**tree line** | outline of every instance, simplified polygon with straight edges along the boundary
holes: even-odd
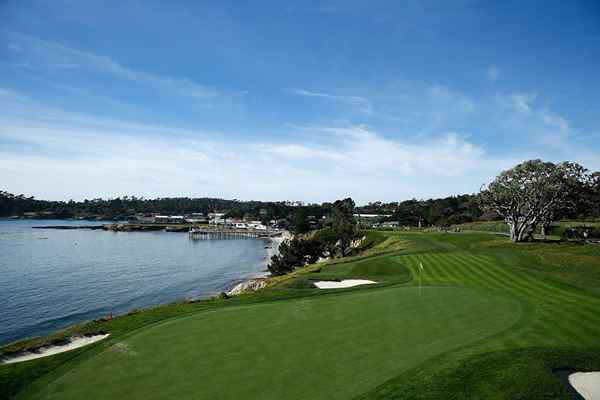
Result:
[[[170,215],[182,215],[194,213],[226,212],[228,217],[237,218],[249,217],[255,219],[267,220],[291,218],[298,208],[283,202],[272,202],[231,200],[215,198],[195,198],[183,197],[146,199],[142,197],[126,196],[113,199],[95,199],[79,201],[54,201],[38,200],[31,196],[16,195],[0,190],[0,217],[22,216],[26,213],[46,213],[54,217],[67,218],[80,217],[84,218],[123,219],[136,213],[158,213]],[[314,207],[310,205],[303,208],[312,211]],[[322,216],[324,211],[316,210],[317,215]],[[320,205],[318,209],[324,209]]]
[[[600,172],[590,172],[582,166],[573,162],[553,163],[538,160],[529,160],[503,172],[479,193],[453,196],[437,199],[420,200],[414,199],[397,202],[373,202],[353,209],[353,213],[390,215],[383,220],[398,221],[400,225],[411,226],[450,225],[480,221],[505,220],[514,230],[512,237],[515,241],[524,240],[533,229],[545,229],[551,221],[564,218],[583,220],[600,218]],[[282,228],[288,228],[299,235],[324,227],[328,217],[336,210],[335,203],[310,204],[298,206],[285,202],[242,201],[214,198],[193,198],[185,197],[146,199],[142,197],[126,196],[113,199],[97,199],[78,201],[54,201],[38,200],[33,197],[0,191],[0,217],[21,216],[26,213],[45,213],[54,218],[80,217],[84,218],[119,219],[137,213],[189,214],[195,212],[226,212],[228,217],[239,218],[246,217],[263,221],[277,220]]]

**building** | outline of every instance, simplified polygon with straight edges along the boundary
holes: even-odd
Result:
[[[149,224],[154,223],[154,221],[155,215],[150,213],[137,213],[133,216],[128,218],[129,222],[145,224]]]
[[[216,225],[224,225],[226,222],[225,218],[225,213],[220,213],[215,212],[211,213],[208,213],[208,218],[209,224]]]
[[[389,221],[387,222],[382,222],[380,225],[380,227],[385,228],[397,229],[400,227],[400,223],[397,221]]]
[[[388,218],[392,216],[393,215],[387,214],[366,214],[356,213],[358,214],[353,214],[354,217],[358,219],[379,219]]]
[[[353,215],[358,225],[363,227],[367,227],[376,228],[381,226],[381,222],[388,218],[389,218],[393,215],[385,214],[366,214],[358,213]]]
[[[260,221],[254,221],[252,222],[245,225],[247,225],[247,229],[258,230],[267,230],[267,226],[263,225]]]
[[[202,213],[193,213],[185,217],[185,221],[188,223],[195,224],[204,224],[208,223],[208,218]]]
[[[182,224],[186,222],[184,217],[182,216],[161,215],[157,215],[155,216],[154,217],[154,223],[161,224]]]

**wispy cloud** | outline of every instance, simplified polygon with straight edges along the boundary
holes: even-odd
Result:
[[[570,128],[568,122],[562,117],[554,114],[547,110],[542,110],[541,115],[542,119],[547,125],[556,127],[562,132],[566,134],[570,132]]]
[[[430,96],[439,100],[446,104],[454,106],[458,105],[463,111],[467,112],[471,112],[475,110],[475,104],[473,100],[466,96],[461,93],[456,92],[443,85],[434,85],[429,88],[429,94]]]
[[[493,83],[497,81],[499,79],[500,75],[500,70],[494,65],[490,65],[492,66],[489,66],[486,73],[487,77],[488,80]]]
[[[579,134],[571,126],[566,118],[550,108],[536,92],[521,92],[498,96],[500,113],[503,117],[501,123],[513,132],[518,135],[520,142],[524,143],[527,137],[533,139],[534,143],[544,145],[548,148],[565,154],[569,152],[578,153],[572,147],[569,139],[574,138]],[[573,157],[572,153],[569,157]]]
[[[349,104],[357,108],[361,111],[367,114],[371,114],[373,111],[373,106],[371,101],[364,97],[351,95],[349,96],[343,95],[339,95],[328,93],[311,91],[303,89],[293,88],[287,90],[288,93],[301,96],[314,97],[326,99],[344,103]]]
[[[510,95],[511,101],[515,110],[523,113],[527,114],[531,113],[532,102],[533,104],[537,98],[537,93],[518,93]]]
[[[11,32],[7,34],[11,40],[8,45],[9,49],[18,54],[21,60],[17,65],[26,66],[30,68],[69,69],[89,70],[110,75],[116,78],[127,80],[150,86],[161,91],[165,91],[192,98],[201,99],[211,99],[221,94],[217,89],[197,83],[189,79],[155,74],[127,67],[108,57],[65,46],[61,44],[44,40],[16,32]]]
[[[417,142],[386,138],[379,132],[365,125],[341,124],[337,125],[301,126],[289,128],[303,133],[301,141],[254,140],[250,143],[225,138],[229,136],[223,132],[209,132],[96,118],[88,115],[69,113],[40,107],[34,103],[23,103],[21,114],[0,115],[0,144],[4,141],[11,143],[10,151],[0,151],[0,178],[8,190],[49,198],[113,196],[131,194],[149,196],[202,195],[250,199],[300,199],[310,201],[323,201],[351,195],[361,202],[378,199],[394,200],[416,196],[427,197],[474,191],[498,171],[509,166],[514,160],[502,160],[491,157],[483,149],[456,133],[443,133]],[[0,99],[0,107],[6,103]]]

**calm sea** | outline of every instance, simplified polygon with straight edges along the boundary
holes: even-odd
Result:
[[[31,227],[43,225],[95,225],[90,222],[42,220],[0,220],[0,344],[27,337],[47,334],[75,323],[103,316],[122,313],[138,308],[166,303],[188,298],[206,297],[228,289],[238,282],[261,274],[265,269],[270,243],[263,239],[213,240],[189,240],[187,233],[151,232],[107,232],[100,230],[38,230]]]

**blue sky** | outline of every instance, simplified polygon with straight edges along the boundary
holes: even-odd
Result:
[[[212,196],[243,199],[325,201],[352,195],[359,203],[433,197],[475,192],[501,171],[525,159],[574,160],[593,170],[600,170],[600,3],[593,1],[330,1],[214,2],[154,1],[98,2],[74,1],[4,1],[0,3],[0,179],[4,190],[51,199],[129,196]]]

